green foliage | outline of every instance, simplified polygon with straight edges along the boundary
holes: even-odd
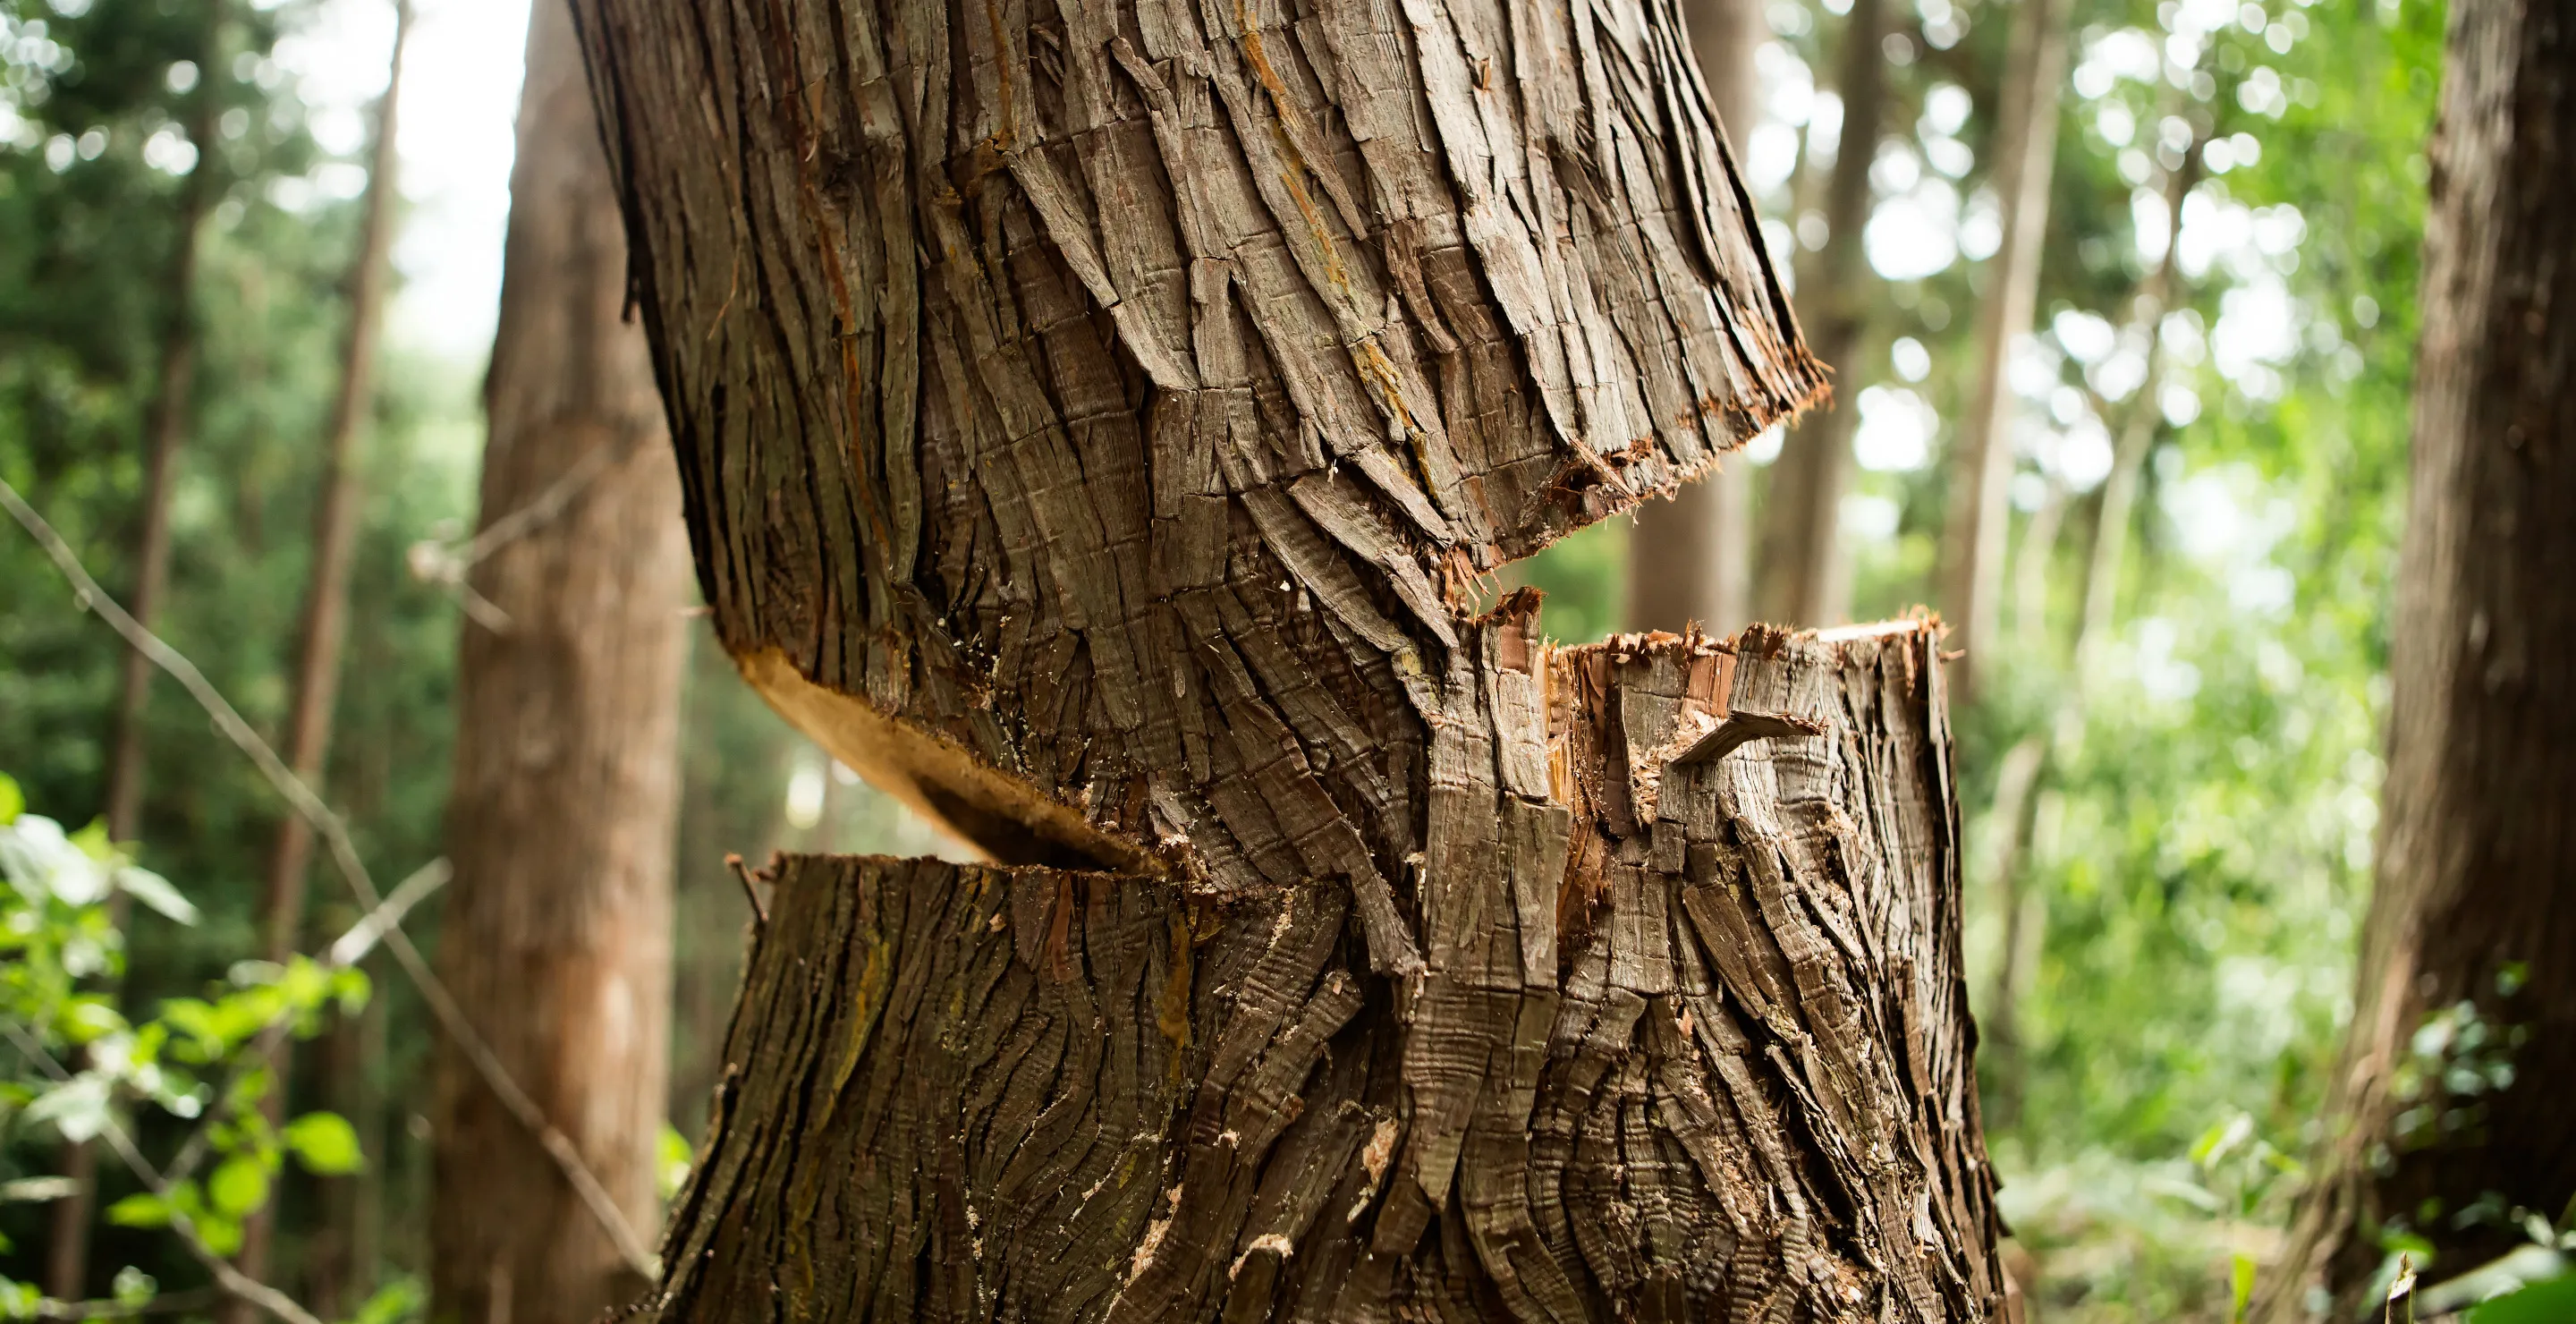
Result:
[[[283,1034],[309,1039],[329,1016],[362,1009],[370,992],[364,974],[298,957],[283,965],[242,961],[203,998],[168,998],[157,1017],[131,1024],[93,983],[123,974],[124,936],[109,916],[110,899],[123,892],[186,924],[197,912],[168,882],[135,867],[98,825],[67,835],[54,820],[26,812],[16,782],[0,775],[0,807],[13,811],[0,824],[0,866],[9,885],[0,901],[0,1025],[13,1065],[0,1079],[0,1129],[40,1130],[76,1144],[131,1127],[119,1117],[143,1106],[195,1124],[192,1140],[179,1151],[209,1166],[202,1181],[182,1170],[161,1189],[128,1194],[105,1211],[109,1223],[128,1228],[178,1228],[217,1255],[238,1250],[244,1222],[268,1203],[287,1154],[316,1175],[345,1175],[363,1166],[354,1128],[337,1114],[314,1111],[274,1128],[259,1105],[274,1086],[267,1053]],[[17,1287],[0,1278],[0,1295],[14,1301]]]
[[[1958,719],[1969,839],[1969,962],[1981,1013],[1989,1013],[2006,925],[1995,881],[2013,828],[1990,814],[2005,750],[2032,738],[2047,751],[2025,861],[2017,1067],[1988,1047],[1980,1066],[2011,1071],[2017,1116],[1987,1118],[2037,1317],[2054,1321],[2231,1319],[2277,1244],[2349,1003],[2354,940],[2370,877],[2386,691],[2387,597],[2400,527],[2429,137],[2444,33],[2442,6],[2422,0],[2074,0],[2036,332],[2016,353],[2014,515],[2003,658],[1983,668],[1985,698]],[[1843,523],[1859,618],[1892,615],[1928,598],[1950,481],[1941,451],[1970,405],[1978,359],[1973,316],[1993,264],[1956,257],[1932,273],[1887,280],[1875,290],[1870,355],[1837,378],[1838,407],[1860,409],[1859,469]],[[1999,0],[1898,4],[1891,114],[1875,177],[1880,219],[1935,230],[1951,196],[1963,248],[1979,211],[2012,4]],[[1770,4],[1777,46],[1764,60],[1770,123],[1739,135],[1779,255],[1821,195],[1809,84],[1831,79],[1842,5]],[[2110,438],[2148,409],[2154,444],[2099,673],[2078,679],[2071,658]],[[1594,530],[1515,569],[1547,590],[1550,632],[1580,642],[1611,628],[1623,582]],[[2134,382],[2148,334],[2131,301],[2174,233],[2161,193],[2187,139],[2201,176],[2182,212],[2178,299],[2160,323],[2166,378],[2152,400]],[[2452,1086],[2491,1088],[2500,1045],[2459,1026],[2420,1062],[2427,1127],[2474,1104]],[[1937,420],[1920,455],[1867,437],[1880,411]],[[1796,169],[1764,179],[1785,149]]]

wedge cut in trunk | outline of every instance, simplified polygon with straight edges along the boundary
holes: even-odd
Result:
[[[1998,1312],[1990,1185],[1980,1145],[1957,943],[1957,849],[1935,639],[1921,626],[1792,637],[1753,632],[1731,646],[1661,635],[1560,652],[1538,641],[1528,598],[1469,626],[1445,689],[1464,709],[1438,737],[1419,915],[1426,970],[1403,980],[1376,979],[1350,888],[1322,879],[1221,899],[1162,874],[803,856],[783,859],[728,1045],[711,1146],[668,1231],[662,1319],[768,1319],[774,1283],[793,1283],[808,1318],[1219,1320],[1994,1319]]]
[[[1562,657],[1545,646],[1529,595],[1479,617],[1469,605],[1488,571],[1678,484],[1817,395],[1822,375],[1799,341],[1671,8],[1608,4],[1032,7],[767,0],[682,14],[639,0],[577,0],[715,630],[754,687],[846,764],[984,849],[995,867],[807,861],[781,875],[699,1176],[669,1231],[651,1313],[676,1321],[791,1308],[852,1317],[1384,1319],[1423,1311],[1567,1321],[1622,1310],[1752,1320],[1777,1310],[1987,1320],[2001,1301],[1955,953],[1955,858],[1936,662],[1920,627],[1840,641],[1645,637]]]

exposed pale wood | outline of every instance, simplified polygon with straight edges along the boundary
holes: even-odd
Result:
[[[439,973],[494,1055],[564,1137],[631,1228],[653,1227],[669,1036],[672,876],[688,564],[678,488],[642,328],[623,318],[627,264],[622,228],[568,12],[560,0],[538,0],[529,29],[498,326],[485,400],[489,429],[480,489],[480,528],[487,532],[567,490],[550,515],[487,547],[469,582],[507,620],[463,625],[446,851],[456,873],[441,922]],[[435,1062],[429,1281],[432,1319],[520,1324],[590,1324],[644,1287],[622,1247],[516,1110],[495,1094],[464,1045],[443,1036]]]
[[[2378,1233],[2397,1224],[2433,1245],[2437,1277],[2470,1268],[2525,1241],[2511,1221],[2455,1218],[2484,1197],[2555,1221],[2576,1197],[2576,1138],[2568,1108],[2576,1088],[2576,698],[2568,660],[2576,640],[2576,352],[2576,206],[2576,28],[2561,5],[2469,2],[2452,9],[2427,229],[2409,497],[2390,640],[2389,752],[2370,915],[2362,939],[2350,1036],[2332,1082],[2324,1134],[2283,1264],[2266,1277],[2256,1319],[2307,1319],[2310,1286],[2324,1287],[2329,1319],[2354,1319],[2382,1256]],[[2454,1090],[2461,1040],[2438,1053],[2418,1029],[2465,1004],[2487,1029],[2476,1066],[2509,1061],[2509,1087],[2484,1070],[2486,1089]]]

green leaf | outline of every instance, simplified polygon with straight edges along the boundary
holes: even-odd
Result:
[[[2533,1285],[2477,1306],[2468,1313],[2469,1324],[2561,1324],[2576,1317],[2576,1275],[2566,1275]]]
[[[179,924],[193,926],[199,918],[199,911],[173,885],[156,873],[135,866],[127,866],[116,871],[116,883],[118,888],[157,913]]]
[[[155,1228],[169,1225],[171,1210],[169,1204],[158,1196],[145,1192],[129,1195],[111,1204],[105,1212],[106,1221],[118,1226],[141,1228]]]
[[[667,1201],[675,1197],[688,1178],[694,1162],[694,1153],[688,1142],[676,1129],[666,1122],[661,1126],[657,1144],[657,1185],[660,1198]]]
[[[416,1278],[397,1277],[380,1288],[363,1303],[351,1318],[350,1324],[398,1324],[417,1317],[426,1300],[426,1294]]]
[[[371,997],[371,981],[364,971],[354,967],[343,967],[333,973],[331,981],[331,996],[336,1000],[339,1012],[344,1016],[353,1015],[363,1010]]]
[[[317,1175],[334,1176],[357,1172],[364,1167],[364,1159],[356,1133],[350,1123],[337,1114],[329,1112],[311,1112],[298,1117],[285,1126],[283,1140],[305,1169]]]
[[[23,794],[17,783],[5,774],[0,774],[0,826],[14,821],[24,809],[25,802]]]
[[[113,1279],[112,1288],[113,1297],[119,1304],[130,1307],[138,1306],[152,1299],[158,1292],[157,1279],[131,1264],[120,1269]]]
[[[88,825],[69,835],[69,842],[92,860],[102,864],[110,863],[117,857],[117,851],[109,836],[103,819],[93,819]]]
[[[216,1211],[238,1218],[247,1215],[261,1207],[269,1197],[270,1177],[265,1165],[251,1155],[236,1155],[219,1164],[208,1180],[208,1195]]]

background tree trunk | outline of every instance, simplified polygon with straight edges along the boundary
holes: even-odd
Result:
[[[656,1221],[655,1160],[667,1075],[671,884],[687,572],[676,481],[641,328],[624,322],[627,251],[569,16],[560,0],[540,0],[531,16],[498,331],[485,395],[489,425],[472,587],[508,617],[503,629],[465,624],[459,668],[459,726],[446,842],[454,869],[439,948],[440,973],[507,1069],[570,1140],[634,1227]],[[487,1089],[456,1045],[441,1038],[434,1109],[431,1318],[521,1324],[585,1324],[641,1290],[618,1249],[539,1145]]]
[[[1965,653],[1959,673],[1961,695],[1972,694],[1977,667],[2000,651],[1998,630],[2010,514],[2006,497],[2014,461],[2009,429],[2012,405],[2006,377],[2013,340],[2032,326],[2043,254],[2066,45],[2066,0],[2022,0],[2014,20],[1997,120],[1995,186],[2003,208],[2002,237],[1987,296],[1979,306],[1979,366],[1971,407],[1962,420],[1952,472],[1950,508],[1941,552],[1940,605]]]
[[[1751,467],[1739,459],[1675,490],[1669,499],[1640,505],[1629,538],[1626,620],[1628,629],[1680,631],[1694,623],[1713,635],[1729,635],[1750,621]],[[1691,0],[1682,7],[1690,43],[1714,110],[1731,146],[1739,147],[1759,119],[1761,89],[1756,56],[1769,33],[1759,0]]]
[[[170,544],[168,512],[171,470],[192,418],[198,331],[195,292],[201,222],[219,192],[220,155],[215,149],[217,99],[211,78],[202,75],[187,122],[188,141],[200,149],[195,166],[178,192],[164,294],[166,306],[152,396],[145,415],[143,481],[139,492],[133,581],[125,605],[136,623],[153,629],[166,586]],[[144,771],[144,718],[153,666],[141,652],[128,648],[121,653],[118,691],[105,778],[104,815],[110,840],[129,844],[139,837]],[[89,1234],[94,1211],[95,1154],[85,1141],[64,1145],[63,1174],[74,1182],[74,1193],[55,1202],[49,1213],[46,1292],[55,1299],[82,1299],[86,1292]],[[223,47],[223,6],[210,4],[200,70],[213,70]],[[121,931],[130,902],[121,891],[111,899],[110,912]]]
[[[1824,213],[1829,232],[1826,246],[1801,268],[1798,305],[1815,329],[1817,353],[1837,374],[1835,407],[1810,417],[1789,439],[1768,473],[1754,573],[1753,611],[1762,620],[1813,625],[1834,623],[1849,615],[1850,569],[1839,530],[1840,507],[1853,463],[1851,444],[1867,327],[1870,273],[1862,240],[1872,203],[1869,178],[1888,99],[1882,42],[1886,24],[1884,0],[1852,0],[1840,44],[1837,88],[1844,109]]]
[[[330,747],[348,609],[349,581],[364,500],[360,439],[373,411],[375,369],[396,202],[397,122],[404,51],[413,21],[409,2],[401,0],[385,90],[379,100],[358,238],[347,281],[347,316],[339,380],[326,421],[310,565],[282,753],[297,775],[309,785],[322,784]],[[299,949],[313,831],[303,816],[289,812],[279,820],[261,911],[264,957],[282,963]],[[252,1279],[266,1279],[277,1205],[273,1201],[245,1219],[238,1265]],[[270,1059],[275,1081],[262,1104],[272,1126],[283,1117],[290,1076],[291,1041],[281,1041]],[[247,1324],[257,1313],[247,1301],[228,1297],[219,1311],[226,1324]]]
[[[2305,1318],[2311,1284],[2325,1288],[2335,1318],[2350,1318],[2381,1258],[2376,1232],[2395,1223],[2436,1247],[2436,1278],[2469,1268],[2523,1239],[2504,1219],[2458,1225],[2453,1217],[2484,1196],[2555,1220],[2576,1193],[2576,1135],[2566,1123],[2576,1068],[2576,697],[2564,661],[2576,646],[2576,385],[2576,269],[2565,260],[2576,240],[2576,26],[2554,5],[2464,4],[2452,11],[2426,253],[2408,521],[2401,552],[2391,656],[2393,691],[2376,888],[2362,946],[2352,1030],[2329,1104],[2329,1130],[2282,1269],[2270,1278],[2260,1318]]]
[[[1956,952],[1956,855],[1937,665],[1919,628],[1833,641],[1651,637],[1561,658],[1540,644],[1532,594],[1475,618],[1462,605],[1494,566],[1667,490],[1816,394],[1821,375],[1799,343],[1668,6],[1362,2],[1303,13],[1146,0],[959,14],[946,0],[764,0],[679,13],[645,0],[576,4],[611,137],[706,599],[746,678],[838,758],[1019,872],[878,863],[791,866],[768,922],[705,1160],[666,1243],[657,1312],[675,1321],[777,1311],[1069,1318],[1763,1317],[1796,1310],[1933,1320],[1990,1319],[2000,1300]]]

